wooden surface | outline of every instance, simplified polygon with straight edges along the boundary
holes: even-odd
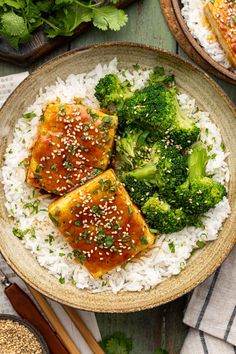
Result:
[[[125,314],[97,314],[97,318],[100,329],[103,336],[118,330],[123,331],[133,338],[133,349],[132,354],[153,354],[154,350],[163,345],[169,351],[169,354],[179,354],[187,329],[182,323],[183,313],[187,300],[187,295],[171,303],[158,308],[137,313]],[[129,16],[129,24],[119,32],[115,33],[110,31],[106,32],[101,32],[93,29],[55,51],[27,68],[30,71],[42,63],[59,54],[71,49],[78,48],[91,44],[108,41],[129,41],[149,44],[166,49],[179,54],[183,57],[187,57],[182,50],[178,47],[167,26],[164,19],[159,5],[159,1],[155,0],[140,0],[127,8]],[[0,62],[0,76],[16,73],[25,70],[15,65]],[[235,86],[225,83],[218,79],[217,81],[233,101],[236,103],[236,93]]]

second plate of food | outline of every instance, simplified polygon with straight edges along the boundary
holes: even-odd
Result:
[[[236,77],[236,49],[235,45],[236,31],[236,25],[235,21],[236,11],[236,6],[234,1],[206,1],[196,0],[192,1],[178,0],[168,0],[167,2],[161,1],[161,5],[170,28],[179,44],[194,61],[206,69],[210,72],[224,80],[235,83]]]
[[[1,110],[1,157],[2,165],[0,249],[10,266],[31,286],[46,295],[65,304],[87,310],[110,312],[126,312],[150,308],[174,299],[189,291],[207,277],[219,266],[235,243],[234,223],[235,217],[235,139],[236,123],[234,109],[222,91],[209,77],[192,65],[176,56],[156,48],[136,44],[110,43],[67,53],[45,64],[30,75],[9,98]]]

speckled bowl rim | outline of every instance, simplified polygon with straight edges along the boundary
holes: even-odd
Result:
[[[20,323],[21,324],[28,328],[31,333],[36,337],[41,346],[42,351],[43,349],[43,354],[50,354],[50,352],[46,342],[41,333],[30,323],[24,319],[21,318],[14,315],[6,314],[0,314],[0,321],[3,320],[9,320]]]
[[[69,301],[64,298],[62,299],[59,295],[50,292],[34,284],[27,274],[22,273],[17,264],[13,263],[7,254],[3,252],[2,253],[6,261],[13,270],[28,284],[37,291],[56,301],[66,305],[84,310],[99,312],[116,313],[142,311],[140,310],[148,309],[170,302],[182,296],[190,291],[202,282],[214,272],[222,263],[236,243],[236,232],[234,238],[224,247],[224,251],[220,254],[210,269],[204,270],[204,274],[198,277],[198,279],[192,280],[191,284],[183,286],[180,291],[175,290],[173,294],[167,295],[164,299],[160,300],[158,298],[154,301],[146,301],[145,294],[154,291],[158,286],[148,291],[134,292],[129,292],[127,291],[119,293],[118,298],[121,293],[121,297],[117,302],[116,306],[112,308],[109,298],[112,293],[107,291],[102,293],[92,293],[88,291],[86,292],[94,296],[94,302],[97,294],[101,294],[106,299],[104,308],[101,304],[99,306],[92,302],[88,305],[84,306],[81,300],[76,302],[80,305],[74,303],[77,301]],[[126,42],[108,42],[106,43],[88,46],[70,51],[60,55],[52,59],[35,70],[19,85],[9,97],[12,101],[18,94],[22,86],[26,81],[29,85],[32,78],[43,70],[48,68],[62,59],[84,51],[91,51],[94,49],[117,47],[135,48],[174,58],[175,62],[183,64],[191,71],[191,70],[198,74],[202,79],[207,81],[211,86],[222,98],[236,119],[236,111],[234,105],[219,86],[204,71],[188,61],[171,52],[148,45]],[[134,298],[137,293],[142,293],[143,298],[139,302],[134,304],[129,302],[124,305],[124,299],[126,295]],[[8,99],[3,106],[4,108],[8,103]],[[178,277],[173,276],[177,282]],[[80,291],[78,290],[78,295]]]

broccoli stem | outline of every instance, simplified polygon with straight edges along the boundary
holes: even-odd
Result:
[[[198,143],[193,147],[192,152],[189,156],[188,161],[188,167],[189,171],[188,180],[191,181],[202,178],[206,176],[206,166],[208,159],[206,149],[201,145],[203,144]]]
[[[176,106],[176,119],[178,120],[179,124],[179,126],[184,127],[186,129],[191,129],[193,124],[193,123],[186,115],[181,108],[178,101],[177,97],[175,98]]]
[[[155,178],[156,170],[156,166],[153,164],[146,164],[144,167],[135,169],[135,170],[128,172],[127,175],[131,176],[137,179],[138,180],[149,180],[149,181]]]

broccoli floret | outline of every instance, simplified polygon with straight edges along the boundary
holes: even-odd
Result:
[[[140,206],[142,206],[156,191],[155,187],[154,186],[145,181],[140,181],[133,177],[129,175],[124,175],[122,179],[123,184],[124,183],[129,195],[134,203]]]
[[[172,84],[174,81],[174,75],[166,75],[163,67],[155,67],[153,71],[151,72],[149,76],[148,83],[150,85],[155,83],[159,83]]]
[[[166,201],[162,200],[156,195],[147,200],[145,204],[143,205],[142,210],[146,220],[150,227],[156,230],[162,234],[166,234],[176,232],[181,230],[189,224],[189,219],[187,215],[180,209],[172,209],[170,205]]]
[[[170,128],[174,121],[176,114],[176,108],[175,103],[173,99],[173,95],[172,90],[167,88],[163,85],[157,84],[152,85],[148,86],[141,90],[136,90],[131,98],[126,100],[121,114],[125,117],[127,124],[136,124],[140,126],[145,127],[152,130],[154,129],[156,133],[163,135]]]
[[[221,183],[213,181],[213,179],[206,176],[206,166],[208,159],[206,149],[200,142],[194,146],[190,155],[188,159],[188,166],[189,172],[187,180],[181,185],[176,189],[176,198],[178,206],[182,206],[186,213],[190,215],[198,215],[207,212],[211,208],[215,207],[223,198],[227,193],[225,187]]]
[[[134,169],[139,163],[139,161],[145,161],[147,154],[148,149],[146,145],[146,139],[149,134],[149,131],[142,131],[136,128],[127,127],[122,136],[117,139],[116,146],[116,164],[118,168],[124,171],[128,171]]]
[[[183,148],[186,148],[190,146],[195,142],[196,142],[200,133],[200,128],[196,126],[196,125],[182,110],[180,106],[176,95],[174,99],[175,100],[176,110],[176,116],[172,126],[170,129],[169,134],[168,134],[171,139],[174,140],[174,143],[179,145]]]
[[[100,102],[100,106],[105,108],[109,107],[111,111],[118,112],[123,106],[125,100],[133,95],[130,89],[130,84],[127,80],[122,83],[116,74],[108,74],[99,80],[99,81],[95,88],[95,96],[98,100]]]
[[[149,157],[145,160],[148,160],[141,166],[133,170],[126,173],[125,176],[131,176],[139,181],[145,181],[154,186],[158,187],[159,193],[162,195],[171,199],[177,186],[178,186],[184,182],[187,176],[187,160],[186,156],[182,155],[174,146],[166,147],[164,143],[160,142],[156,142],[149,150]]]

